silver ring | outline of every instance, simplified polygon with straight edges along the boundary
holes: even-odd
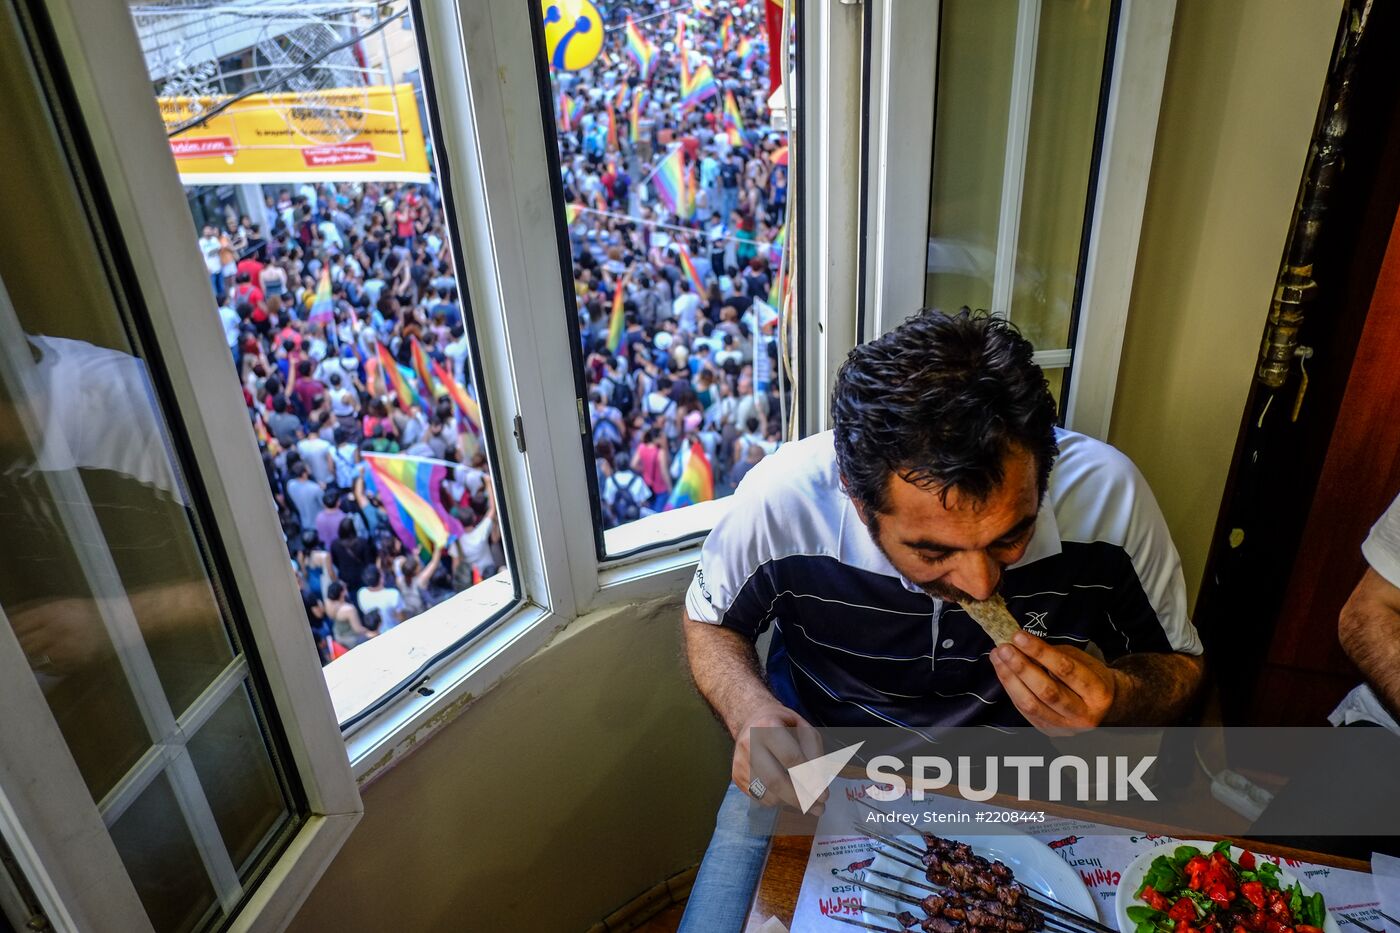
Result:
[[[751,781],[748,787],[749,792],[754,799],[761,799],[764,795],[767,789],[764,783],[759,777],[755,776]]]

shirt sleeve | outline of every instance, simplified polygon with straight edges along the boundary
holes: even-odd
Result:
[[[1400,496],[1398,496],[1373,526],[1362,546],[1362,552],[1372,569],[1393,586],[1400,587]]]
[[[1083,562],[1079,569],[1086,596],[1101,590],[1102,619],[1095,620],[1092,638],[1110,661],[1124,654],[1145,652],[1203,654],[1203,646],[1188,613],[1185,582],[1181,562],[1164,517],[1148,483],[1128,457],[1098,440],[1068,433],[1060,434],[1062,457],[1052,476],[1052,485],[1058,489],[1054,509],[1062,541],[1074,542]]]
[[[755,641],[769,625],[780,590],[775,584],[774,542],[777,537],[771,502],[762,495],[761,488],[767,486],[760,474],[771,472],[759,464],[750,473],[758,482],[745,482],[734,494],[727,510],[706,539],[695,574],[686,595],[686,612],[691,619],[732,629]]]

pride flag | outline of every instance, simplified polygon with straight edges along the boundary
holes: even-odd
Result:
[[[667,511],[714,499],[714,485],[713,470],[705,454],[703,446],[697,441],[692,441],[688,460],[680,478],[670,495],[664,508]]]
[[[758,44],[754,42],[748,37],[742,37],[739,42],[737,49],[737,54],[743,66],[748,66],[751,60],[758,50]]]
[[[698,272],[688,251],[684,246],[679,246],[679,253],[680,263],[694,293],[703,300],[706,296],[706,289],[702,279]]]
[[[624,312],[625,287],[628,279],[624,278],[618,281],[615,291],[610,317],[608,335],[606,343],[609,353],[616,354],[620,348],[625,327]]]
[[[634,146],[640,141],[640,105],[643,94],[643,90],[639,87],[635,91],[630,109],[630,140]]]
[[[559,97],[559,128],[561,132],[570,132],[577,118],[582,107],[582,103],[572,98],[561,90]]]
[[[332,295],[329,267],[323,264],[319,282],[310,309],[308,324],[322,324],[334,322],[334,303]]]
[[[606,140],[606,147],[607,151],[615,151],[619,148],[619,144],[617,118],[613,102],[611,100],[606,103],[606,111],[608,120],[608,124]]]
[[[424,397],[431,401],[436,397],[432,377],[429,358],[416,337],[411,337],[411,350],[412,368],[424,391]]]
[[[578,221],[581,212],[586,208],[580,203],[576,201],[565,204],[566,225],[571,226]]]
[[[730,144],[735,147],[743,145],[744,140],[742,135],[744,128],[742,117],[736,100],[731,92],[726,90],[724,97],[724,125],[727,131]]]
[[[450,372],[436,361],[431,361],[432,371],[435,377],[463,415],[472,433],[478,435],[481,431],[482,418],[479,405],[461,385],[455,380]]]
[[[440,490],[447,474],[445,464],[409,457],[363,453],[362,457],[368,467],[365,473],[366,483],[378,497],[386,512],[391,528],[409,550],[418,552],[422,561],[428,561],[435,550],[452,542],[463,533],[463,526],[441,504]]]
[[[682,85],[682,108],[685,109],[696,106],[705,100],[718,95],[718,86],[708,63],[702,62],[694,72],[683,76]]]
[[[686,192],[686,182],[683,161],[683,153],[680,146],[676,146],[669,154],[664,157],[653,174],[652,179],[659,197],[671,213],[680,215],[684,212]]]
[[[627,18],[625,30],[627,52],[636,62],[641,72],[643,80],[649,80],[652,65],[657,48],[643,35],[629,14]]]
[[[366,389],[371,396],[380,397],[387,395],[389,391],[383,381],[378,358],[371,358],[364,362]]]
[[[722,22],[720,32],[722,51],[727,52],[729,51],[733,35],[733,18],[732,14],[727,14]]]
[[[781,313],[783,310],[783,303],[786,296],[787,286],[786,276],[783,276],[781,281],[778,273],[775,272],[768,296],[768,304]]]
[[[423,407],[423,400],[414,384],[417,375],[411,368],[399,366],[383,343],[378,343],[379,368],[386,383],[386,387],[395,393],[398,406],[407,412],[413,404]]]

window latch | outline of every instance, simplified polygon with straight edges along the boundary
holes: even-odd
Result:
[[[518,451],[522,453],[526,451],[526,444],[522,418],[518,413],[513,420],[513,431]]]

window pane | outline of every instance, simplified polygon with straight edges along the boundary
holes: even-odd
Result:
[[[777,279],[788,194],[787,133],[771,116],[767,102],[777,86],[770,79],[765,3],[676,5],[660,12],[620,2],[562,2],[545,5],[542,27],[554,116],[597,482],[603,527],[611,529],[660,512],[728,495],[750,464],[776,448],[782,435],[776,371]],[[609,534],[607,551],[625,549]]]
[[[290,814],[272,764],[261,751],[264,740],[246,689],[240,685],[188,742],[187,748],[223,840],[235,865],[241,869],[247,866],[265,841],[290,818]]]
[[[109,216],[92,193],[102,189],[62,141],[77,136],[61,103],[46,98],[36,70],[52,63],[18,54],[0,57],[0,76],[9,92],[0,99],[0,115],[24,135],[0,139],[0,158],[7,158],[6,197],[18,210],[29,209],[24,225],[0,230],[0,522],[6,530],[5,557],[0,562],[0,607],[18,642],[157,930],[191,930],[209,921],[218,899],[232,903],[258,865],[233,866],[182,743],[229,683],[246,704],[254,699],[241,686],[248,666],[256,664],[239,632],[240,601],[219,576],[187,461],[179,455],[180,407],[169,392],[161,355],[138,336],[151,331],[140,297],[114,284],[127,281],[105,227],[95,218]],[[283,823],[300,819],[268,734],[254,729],[236,748],[245,772],[262,778],[238,784],[239,806],[262,806]],[[49,46],[13,32],[14,19],[0,15],[0,45],[20,52]],[[216,709],[205,748],[228,737]]]
[[[952,310],[962,305],[1006,312],[1039,350],[1068,348],[1095,147],[1101,84],[1113,6],[1110,0],[1045,0],[1040,5],[1033,83],[1028,99],[1013,83],[1019,8],[1016,0],[947,0],[942,6],[929,237],[929,265],[925,298],[928,305]],[[1030,111],[1020,211],[1003,212],[1006,173],[1020,165],[1021,154],[1007,152],[1008,122],[1019,107]],[[995,308],[994,284],[999,261],[1012,264],[1008,307]],[[1013,257],[996,254],[1001,222],[1019,224]]]
[[[469,306],[454,261],[444,193],[439,183],[415,24],[407,1],[361,5],[271,4],[250,0],[130,5],[173,155],[184,186],[214,300],[192,313],[219,315],[234,363],[227,390],[243,394],[286,539],[267,546],[287,550],[301,590],[311,633],[326,664],[506,567],[471,353]],[[412,649],[430,657],[447,646],[424,631]]]
[[[200,928],[217,908],[215,894],[190,831],[181,816],[181,811],[167,777],[163,774],[158,776],[111,828],[113,841],[157,933],[176,933]]]

